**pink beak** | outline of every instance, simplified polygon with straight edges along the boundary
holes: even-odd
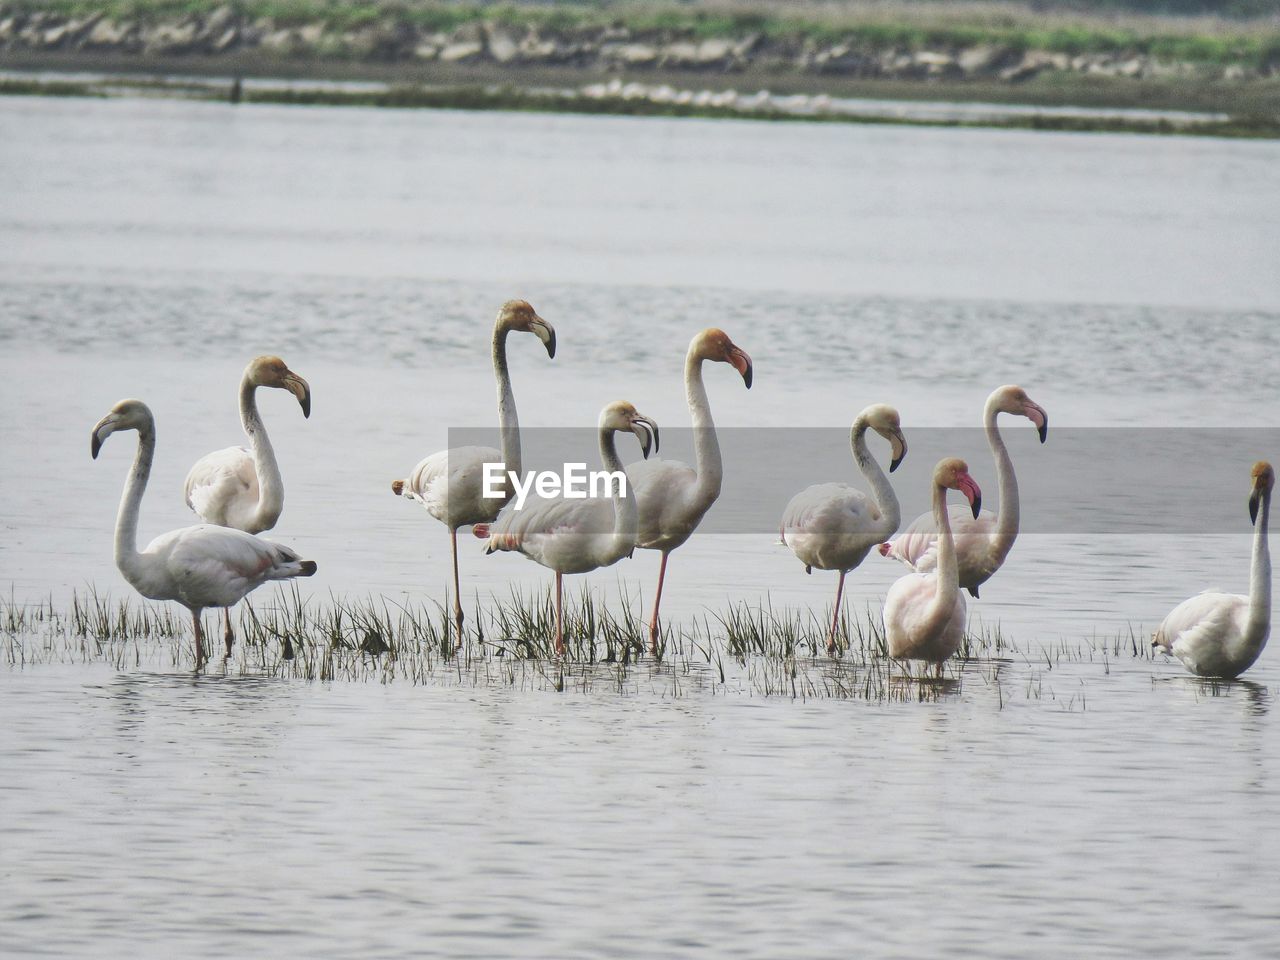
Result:
[[[957,477],[957,489],[963,493],[969,501],[975,520],[979,515],[981,508],[981,490],[977,483],[969,474],[965,473]]]
[[[751,388],[753,377],[753,370],[751,358],[743,351],[735,346],[729,352],[729,362],[741,375],[747,388]]]

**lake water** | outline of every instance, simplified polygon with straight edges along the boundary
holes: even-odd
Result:
[[[285,513],[272,535],[320,562],[308,596],[442,601],[449,574],[445,531],[388,487],[457,428],[490,426],[496,414],[486,344],[495,308],[509,296],[526,296],[558,330],[557,358],[515,336],[509,349],[523,426],[590,428],[604,402],[625,397],[664,426],[664,453],[681,454],[683,350],[697,329],[721,325],[755,360],[753,390],[719,364],[706,369],[716,421],[726,429],[726,493],[797,428],[829,428],[831,460],[792,463],[795,484],[856,477],[844,444],[852,415],[875,400],[898,406],[913,452],[894,479],[907,503],[926,481],[933,444],[953,441],[997,506],[991,455],[973,428],[992,387],[1018,381],[1051,413],[1049,444],[1009,422],[1028,533],[971,609],[975,629],[1001,628],[1019,655],[961,666],[937,696],[771,696],[751,663],[731,682],[661,673],[553,692],[547,684],[307,682],[238,669],[196,679],[154,654],[123,670],[89,655],[0,670],[1,938],[14,955],[718,956],[1090,953],[1105,956],[1275,955],[1279,950],[1277,656],[1269,650],[1239,684],[1195,683],[1174,663],[1117,653],[1103,639],[1149,631],[1181,598],[1211,585],[1244,591],[1248,574],[1247,466],[1279,455],[1280,145],[1267,142],[797,124],[10,98],[0,101],[0,451],[0,584],[19,603],[50,599],[60,609],[88,586],[129,596],[111,561],[111,522],[133,444],[118,436],[90,461],[88,431],[117,398],[143,397],[158,416],[158,457],[142,515],[142,539],[191,521],[179,494],[187,467],[204,452],[239,441],[235,384],[252,355],[277,352],[313,386],[310,421],[284,393],[260,398],[288,486]],[[835,577],[804,572],[763,522],[699,535],[672,557],[664,608],[674,624],[743,602],[828,611]],[[515,554],[488,556],[468,537],[461,567],[469,602],[547,586],[546,572]],[[571,583],[613,606],[651,591],[658,557],[645,554]],[[1121,507],[1114,532],[1066,524],[1035,470]],[[1142,439],[1123,486],[1090,455],[1089,439],[1117,426]],[[873,611],[901,569],[874,556],[848,579],[850,612]],[[1178,439],[1221,436],[1211,454]]]

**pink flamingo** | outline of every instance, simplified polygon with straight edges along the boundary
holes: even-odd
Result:
[[[981,507],[981,490],[968,472],[967,465],[962,459],[948,458],[938,462],[933,475],[933,514],[938,530],[936,562],[929,572],[913,572],[897,580],[890,588],[883,607],[883,620],[889,655],[895,659],[917,659],[936,664],[940,677],[943,662],[955,653],[963,639],[967,611],[965,598],[960,591],[957,557],[946,498],[947,489],[959,490],[967,497],[973,517],[978,517]]]
[[[854,459],[876,495],[874,502],[860,490],[843,483],[827,483],[810,486],[792,498],[784,511],[781,528],[782,539],[811,574],[813,568],[839,571],[833,617],[827,646],[828,654],[834,654],[844,581],[848,572],[859,565],[873,547],[895,532],[900,522],[899,502],[884,472],[867,448],[866,431],[871,428],[891,443],[890,473],[897,469],[907,451],[897,409],[883,404],[875,404],[860,411],[851,428],[851,442]]]
[[[980,585],[984,583],[1002,566],[1017,536],[1020,522],[1018,486],[1011,459],[997,426],[997,414],[1008,413],[1027,417],[1038,429],[1041,444],[1047,439],[1048,424],[1046,411],[1030,399],[1021,387],[1012,384],[998,388],[990,395],[984,408],[984,428],[996,462],[1000,499],[1000,512],[998,516],[990,511],[970,517],[963,507],[954,507],[949,516],[954,531],[960,585],[978,599]],[[880,554],[901,561],[913,570],[926,571],[936,563],[937,524],[931,512],[916,518],[895,541],[879,545]]]
[[[677,461],[654,459],[630,464],[627,469],[637,500],[640,525],[636,547],[661,551],[661,559],[650,627],[650,653],[658,654],[659,611],[669,554],[687,540],[719,496],[723,472],[721,454],[702,374],[702,362],[708,360],[727,363],[736,368],[749,390],[752,384],[752,361],[722,330],[709,328],[694,336],[687,351],[684,376],[687,401],[691,416],[695,445],[696,469]]]

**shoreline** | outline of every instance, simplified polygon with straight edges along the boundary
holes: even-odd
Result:
[[[793,93],[744,86],[745,92],[724,84],[678,87],[669,82],[611,81],[564,85],[564,77],[547,77],[562,82],[536,87],[482,79],[483,73],[463,83],[389,77],[368,80],[366,71],[354,71],[351,76],[314,76],[328,71],[300,71],[288,76],[227,72],[225,63],[207,63],[205,72],[121,70],[119,64],[98,62],[96,70],[75,69],[76,64],[42,58],[43,68],[14,69],[0,59],[0,96],[115,97],[154,96],[214,102],[230,100],[250,104],[418,109],[497,110],[547,113],[915,126],[1280,139],[1280,116],[1239,116],[1223,110],[1176,110],[1113,104],[1116,98],[1098,98],[1099,105],[1073,104],[1060,97],[1056,103],[1012,102],[980,98],[985,89],[957,89],[955,85],[930,84],[927,97],[871,96]],[[885,93],[883,86],[863,87],[845,86],[848,93]],[[166,65],[189,68],[189,62]]]

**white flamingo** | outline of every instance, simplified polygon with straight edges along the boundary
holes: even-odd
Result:
[[[305,418],[309,418],[311,401],[309,385],[277,356],[260,356],[251,361],[244,370],[239,387],[239,405],[242,425],[251,447],[233,446],[209,453],[194,464],[188,473],[184,485],[185,502],[204,522],[256,534],[274,527],[283,509],[284,497],[283,480],[256,401],[256,388],[269,387],[288,390],[298,400]],[[228,610],[224,610],[225,640],[229,656],[234,637]]]
[[[1249,596],[1244,596],[1209,590],[1185,600],[1170,612],[1155,634],[1152,643],[1154,648],[1177,657],[1192,673],[1202,676],[1233,679],[1246,670],[1255,662],[1267,643],[1270,627],[1272,575],[1268,542],[1269,508],[1276,475],[1268,462],[1257,462],[1251,472],[1253,484],[1249,502],[1250,517],[1255,529],[1253,540]]]
[[[107,436],[122,430],[138,431],[138,450],[121,499],[115,531],[115,562],[125,578],[144,598],[176,601],[191,610],[195,636],[197,670],[205,661],[201,613],[206,607],[230,607],[267,581],[314,575],[317,563],[302,559],[291,549],[236,529],[210,524],[191,525],[158,536],[142,551],[137,550],[137,530],[141,499],[149,478],[155,450],[155,425],[152,413],[143,401],[129,399],[120,401],[93,428],[90,451],[95,460]]]
[[[874,501],[860,490],[843,483],[827,483],[810,486],[793,497],[784,511],[780,532],[782,540],[805,566],[806,574],[814,568],[839,571],[833,617],[827,644],[828,653],[834,655],[844,581],[848,572],[860,564],[872,548],[896,532],[900,522],[899,502],[886,475],[867,447],[866,432],[870,427],[891,443],[890,472],[894,471],[906,455],[907,447],[901,430],[899,412],[890,405],[875,404],[860,411],[851,428],[851,443],[854,459],[873,491]]]
[[[960,589],[956,547],[951,528],[951,517],[946,505],[946,490],[960,490],[967,497],[972,517],[978,517],[981,506],[981,490],[962,459],[949,458],[938,462],[933,475],[933,514],[938,530],[936,562],[928,572],[913,572],[897,580],[889,589],[883,608],[883,620],[889,656],[895,659],[916,659],[936,664],[940,677],[943,663],[959,649],[963,638],[967,607]]]
[[[489,541],[486,552],[517,551],[555,572],[556,625],[555,650],[558,657],[564,654],[562,611],[562,575],[580,573],[611,565],[633,553],[637,542],[638,518],[636,499],[628,485],[612,484],[612,499],[542,499],[505,512],[488,531]],[[629,402],[617,401],[603,408],[599,420],[599,449],[602,462],[607,472],[627,474],[617,454],[614,433],[622,431],[636,434],[645,457],[659,449],[658,425],[638,412]]]
[[[951,509],[950,522],[954,532],[960,584],[975,598],[979,598],[979,588],[1001,567],[1016,540],[1020,521],[1018,484],[1011,459],[997,426],[997,414],[1008,413],[1027,417],[1037,428],[1041,443],[1047,440],[1048,422],[1046,411],[1030,399],[1020,386],[1008,385],[997,389],[989,396],[984,409],[984,428],[996,463],[1000,501],[998,515],[990,511],[970,517],[964,507],[956,506]],[[925,571],[932,568],[936,560],[937,525],[932,513],[925,513],[913,521],[899,538],[879,546],[880,554],[899,560],[914,570]]]
[[[492,522],[515,492],[509,481],[504,481],[502,497],[485,497],[484,468],[486,463],[501,463],[504,478],[509,471],[522,476],[522,467],[519,424],[506,355],[507,335],[513,331],[533,333],[542,342],[550,359],[555,357],[556,335],[553,327],[539,316],[530,304],[522,300],[512,300],[503,304],[496,318],[492,340],[492,360],[496,380],[502,450],[478,445],[442,450],[427,456],[416,465],[408,478],[393,481],[392,489],[395,494],[421,503],[428,513],[448,527],[451,541],[454,610],[458,639],[462,640],[463,611],[461,606],[457,548],[457,531],[462,526]]]
[[[661,551],[661,560],[650,628],[650,651],[656,655],[659,632],[659,610],[669,553],[686,542],[720,494],[723,474],[721,454],[702,374],[702,362],[706,360],[728,363],[738,371],[749,390],[752,383],[752,363],[750,357],[733,343],[723,331],[711,327],[696,335],[691,342],[686,355],[684,376],[687,401],[691,416],[695,447],[696,469],[677,461],[655,459],[628,464],[627,470],[637,501],[640,524],[636,547]]]

